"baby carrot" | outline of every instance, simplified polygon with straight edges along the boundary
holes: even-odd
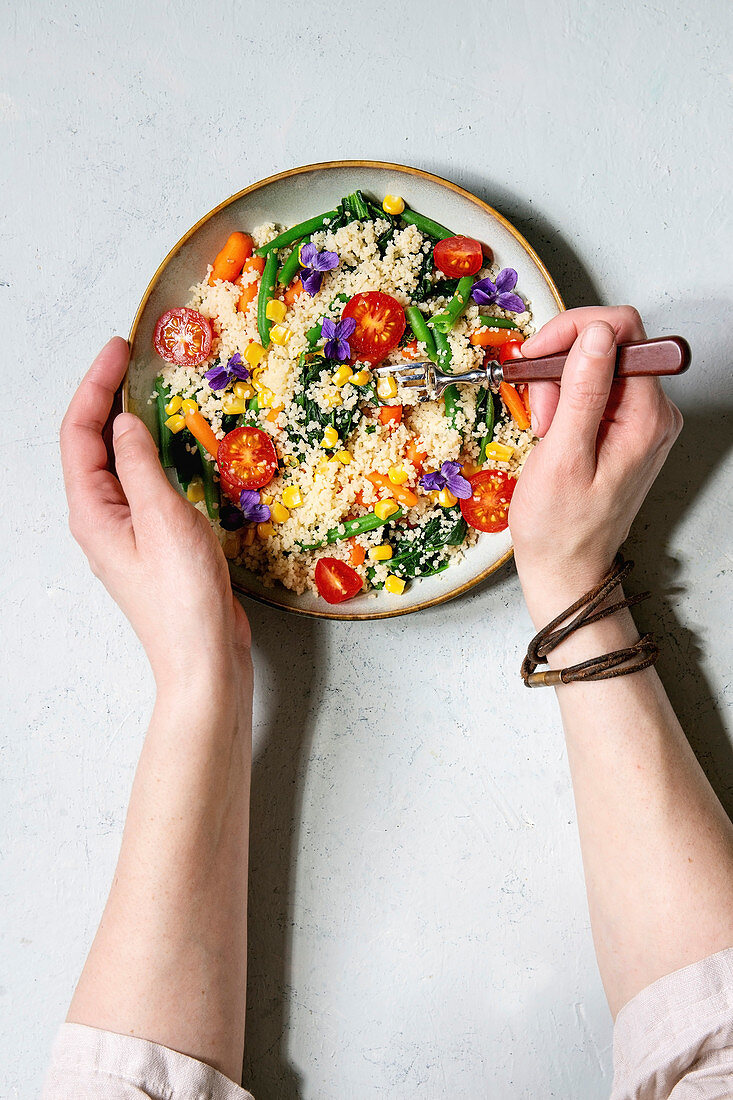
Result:
[[[357,566],[364,564],[366,553],[365,548],[354,540],[351,541],[350,552],[350,561],[352,565]]]
[[[508,342],[517,340],[517,334],[515,330],[504,328],[497,329],[485,328],[481,328],[470,333],[469,338],[470,344],[474,346],[489,347],[499,347]]]
[[[409,489],[402,485],[396,485],[391,482],[388,476],[377,472],[374,472],[366,475],[368,480],[377,488],[383,488],[388,490],[391,497],[408,507],[414,507],[418,502],[418,498],[416,494]]]
[[[527,411],[520,395],[514,386],[503,381],[500,385],[500,396],[511,415],[517,427],[523,430],[530,428],[530,421]]]
[[[257,296],[259,288],[259,280],[251,281],[247,286],[242,288],[237,306],[238,312],[244,312],[251,301],[253,301]],[[256,256],[252,256],[245,261],[242,271],[242,275],[248,274],[254,271],[261,275],[264,269],[265,261],[262,257]]]
[[[194,437],[216,461],[219,444],[219,442],[209,424],[199,411],[185,413],[185,418],[186,426]]]
[[[241,232],[234,232],[228,238],[223,248],[216,256],[209,279],[209,285],[214,285],[217,280],[235,281],[241,273],[244,263],[252,254],[254,242],[250,236]]]

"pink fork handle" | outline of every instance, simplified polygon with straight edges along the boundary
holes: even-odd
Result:
[[[687,370],[691,360],[690,348],[684,337],[672,336],[618,345],[615,377],[678,375]],[[505,382],[520,383],[544,380],[560,381],[567,356],[566,352],[544,357],[510,360],[503,364],[503,377]]]

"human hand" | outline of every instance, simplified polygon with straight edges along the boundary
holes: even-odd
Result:
[[[609,308],[591,307],[570,310],[554,318],[522,346],[523,353],[530,358],[571,349],[560,384],[548,382],[532,383],[530,392],[533,426],[540,440],[526,462],[510,505],[509,518],[517,568],[531,614],[537,623],[548,621],[601,580],[628,533],[632,522],[682,426],[681,413],[665,395],[657,378],[641,377],[613,381],[616,344],[646,338],[639,312],[629,306]]]
[[[72,533],[87,556],[91,568],[130,621],[146,651],[159,687],[206,687],[211,677],[236,675],[238,668],[249,668],[250,633],[246,615],[233,594],[226,559],[207,519],[172,488],[161,466],[155,444],[141,420],[130,414],[120,414],[113,423],[116,476],[108,469],[108,456],[102,433],[127,366],[130,351],[125,340],[115,336],[99,353],[70,403],[61,428],[61,451]]]

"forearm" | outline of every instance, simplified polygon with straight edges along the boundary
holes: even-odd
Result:
[[[246,975],[246,907],[251,747],[251,666],[235,665],[226,676],[222,664],[199,682],[207,686],[166,690],[159,695],[135,777],[118,866],[102,921],[71,1005],[69,1020],[149,1038],[209,1063],[239,1081],[243,1048]]]
[[[591,919],[599,966],[613,1014],[641,989],[659,977],[725,947],[733,945],[733,828],[707,781],[683,733],[654,669],[610,680],[561,685],[557,690],[565,732],[575,797]],[[549,667],[561,667],[630,645],[639,638],[630,612],[622,611],[580,630],[549,655]],[[547,586],[525,585],[530,610],[539,627],[573,601],[568,593],[547,597]],[[610,600],[623,598],[618,589]]]

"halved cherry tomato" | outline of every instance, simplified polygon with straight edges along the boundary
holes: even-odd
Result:
[[[469,343],[474,346],[498,348],[509,343],[516,343],[521,344],[522,340],[518,341],[516,331],[511,329],[499,329],[481,328],[472,332],[469,336]]]
[[[389,425],[394,428],[402,422],[403,406],[399,404],[397,405],[384,405],[380,407],[378,418],[380,423],[384,425]]]
[[[483,253],[481,243],[474,239],[464,236],[456,236],[437,241],[433,251],[434,265],[449,278],[460,278],[464,276],[476,274],[483,265]]]
[[[358,573],[345,562],[335,558],[325,557],[318,560],[315,571],[315,582],[320,595],[329,603],[336,604],[349,599],[356,595],[362,588],[362,580]]]
[[[510,360],[523,358],[521,347],[524,340],[518,340],[516,338],[504,344],[500,349],[498,360],[502,364]]]
[[[156,351],[167,362],[183,366],[196,366],[205,360],[211,352],[212,330],[210,322],[196,310],[182,307],[172,309],[166,312],[159,318],[154,331],[153,341]]]
[[[242,490],[258,489],[269,483],[278,470],[278,460],[274,445],[269,435],[260,429],[250,426],[241,426],[226,434],[219,444],[217,460],[222,488],[231,499],[238,500]]]
[[[375,290],[354,295],[346,304],[342,313],[343,318],[351,317],[356,321],[356,327],[349,339],[352,358],[373,363],[379,362],[397,347],[405,329],[406,321],[404,310],[398,301],[390,295]]]
[[[495,533],[506,529],[508,525],[508,511],[512,495],[516,486],[516,479],[504,471],[486,470],[470,476],[468,480],[473,491],[470,498],[460,500],[460,508],[463,516],[468,524],[479,531]]]

